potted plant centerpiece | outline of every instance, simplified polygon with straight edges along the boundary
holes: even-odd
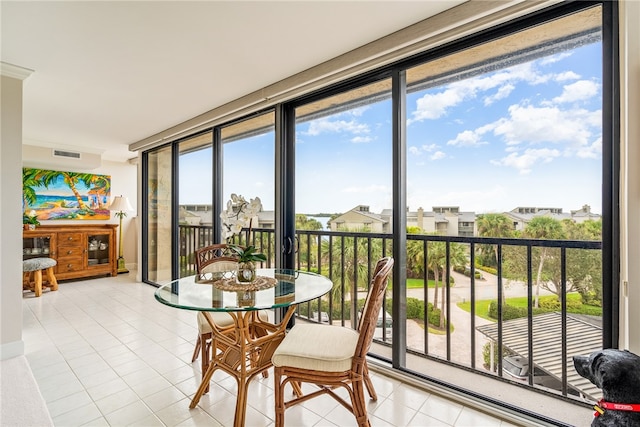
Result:
[[[35,230],[36,226],[41,224],[40,223],[37,218],[37,214],[35,210],[31,210],[28,215],[25,211],[25,213],[23,213],[23,222],[24,230]]]
[[[256,262],[263,262],[267,260],[265,254],[257,252],[257,249],[252,245],[245,247],[237,245],[229,245],[230,249],[238,256],[238,265],[236,277],[238,282],[247,283],[253,282],[256,277]]]
[[[229,244],[229,248],[238,256],[238,268],[236,274],[236,281],[243,283],[249,283],[254,281],[256,277],[256,262],[262,262],[266,261],[266,256],[258,251],[254,245],[249,245],[250,234],[252,226],[253,217],[262,209],[261,200],[257,197],[248,201],[242,195],[232,194],[230,199],[227,203],[227,209],[220,214],[223,226],[223,237]],[[234,235],[239,235],[243,229],[246,229],[245,241],[246,245],[244,246],[232,243]]]

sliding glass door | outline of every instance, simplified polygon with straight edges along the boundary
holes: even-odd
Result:
[[[213,192],[213,140],[211,130],[181,141],[177,144],[178,156],[178,198],[179,202],[178,219],[178,237],[177,241],[178,257],[178,276],[182,277],[195,274],[195,250],[208,245],[212,242],[213,206],[212,196]]]
[[[172,266],[173,258],[172,254],[173,212],[173,175],[172,146],[170,145],[145,153],[145,180],[144,184],[146,201],[143,205],[143,211],[145,215],[145,220],[143,236],[143,270],[142,274],[143,280],[159,284],[172,279]]]

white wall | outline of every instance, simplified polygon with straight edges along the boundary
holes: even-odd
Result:
[[[24,354],[24,344],[22,340],[22,269],[20,268],[22,256],[18,249],[22,247],[21,192],[21,168],[22,156],[21,152],[22,140],[22,79],[5,76],[3,67],[0,83],[0,122],[2,123],[0,135],[0,202],[0,359],[3,360]]]

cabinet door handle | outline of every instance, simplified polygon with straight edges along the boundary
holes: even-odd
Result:
[[[73,237],[68,237],[68,239],[69,241],[73,240]]]
[[[66,253],[68,254],[69,254],[69,255],[73,253],[74,252],[70,250]]]

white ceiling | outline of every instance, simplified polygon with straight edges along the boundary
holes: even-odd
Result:
[[[35,71],[24,82],[24,102],[23,135],[25,144],[98,153],[106,160],[121,161],[137,156],[127,148],[130,144],[247,94],[462,3],[462,0],[430,1],[49,1],[2,1],[0,5],[1,21],[1,41],[0,60]]]

